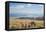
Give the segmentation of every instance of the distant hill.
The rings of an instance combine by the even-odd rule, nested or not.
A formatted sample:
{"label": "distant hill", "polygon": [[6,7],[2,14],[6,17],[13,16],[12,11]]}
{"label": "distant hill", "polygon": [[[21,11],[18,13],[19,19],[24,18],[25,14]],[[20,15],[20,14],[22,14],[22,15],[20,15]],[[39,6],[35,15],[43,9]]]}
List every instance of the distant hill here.
{"label": "distant hill", "polygon": [[44,17],[34,17],[36,18],[32,17],[20,17],[17,19],[31,19],[40,20],[44,20]]}

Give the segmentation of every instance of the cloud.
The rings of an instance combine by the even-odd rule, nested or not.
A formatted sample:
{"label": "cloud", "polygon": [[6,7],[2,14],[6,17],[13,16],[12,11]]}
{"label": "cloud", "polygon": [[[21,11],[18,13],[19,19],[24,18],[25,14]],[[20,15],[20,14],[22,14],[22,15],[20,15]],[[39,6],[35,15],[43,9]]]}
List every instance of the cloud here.
{"label": "cloud", "polygon": [[15,5],[12,5],[10,8],[10,14],[19,14],[17,13],[22,14],[29,16],[31,16],[33,14],[37,15],[35,14],[39,15],[43,15],[43,5],[39,5],[31,4],[33,5],[29,4],[19,4]]}

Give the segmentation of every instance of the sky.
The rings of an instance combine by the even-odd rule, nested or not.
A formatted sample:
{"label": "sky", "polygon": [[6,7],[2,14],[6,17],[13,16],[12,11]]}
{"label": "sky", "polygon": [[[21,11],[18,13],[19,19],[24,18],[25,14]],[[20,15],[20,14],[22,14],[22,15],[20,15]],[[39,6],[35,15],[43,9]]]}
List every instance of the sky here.
{"label": "sky", "polygon": [[38,17],[41,16],[39,17],[43,16],[44,11],[43,10],[43,5],[39,4],[30,4],[18,3],[10,3],[9,6],[10,10],[9,14],[11,15],[9,16],[21,17]]}

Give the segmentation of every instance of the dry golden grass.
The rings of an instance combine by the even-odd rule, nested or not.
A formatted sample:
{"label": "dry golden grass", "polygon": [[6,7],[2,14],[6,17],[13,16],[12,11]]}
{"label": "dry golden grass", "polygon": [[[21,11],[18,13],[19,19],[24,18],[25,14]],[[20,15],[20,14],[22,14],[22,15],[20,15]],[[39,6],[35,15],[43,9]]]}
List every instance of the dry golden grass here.
{"label": "dry golden grass", "polygon": [[[35,28],[44,27],[43,23],[44,25],[44,21],[42,20],[36,20],[24,19],[14,19],[10,20],[9,24],[10,22],[9,27],[10,29],[14,28],[12,29],[18,29],[16,28],[20,29],[23,28],[24,30],[25,26],[27,28]],[[34,22],[32,25],[33,20]]]}

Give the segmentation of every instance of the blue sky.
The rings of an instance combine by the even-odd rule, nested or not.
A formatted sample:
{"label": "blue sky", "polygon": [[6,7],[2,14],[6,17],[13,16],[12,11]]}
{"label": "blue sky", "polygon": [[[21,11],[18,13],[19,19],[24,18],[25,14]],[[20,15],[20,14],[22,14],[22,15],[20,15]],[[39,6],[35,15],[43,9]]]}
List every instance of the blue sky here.
{"label": "blue sky", "polygon": [[38,17],[36,16],[40,17],[38,16],[43,16],[43,5],[39,4],[30,4],[18,3],[10,3],[10,8],[9,6],[10,10],[10,16],[22,17]]}

